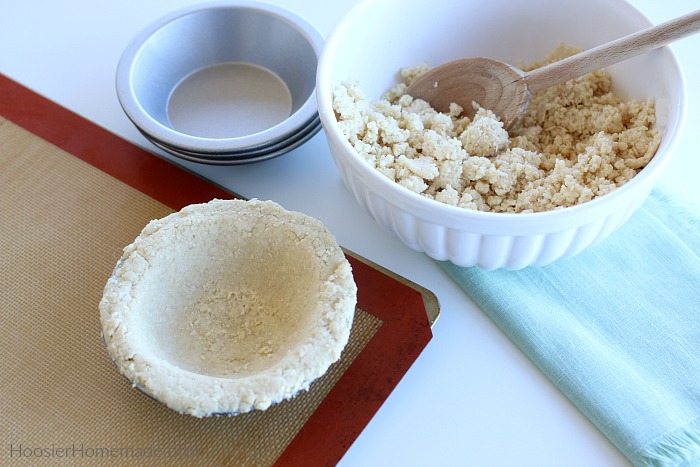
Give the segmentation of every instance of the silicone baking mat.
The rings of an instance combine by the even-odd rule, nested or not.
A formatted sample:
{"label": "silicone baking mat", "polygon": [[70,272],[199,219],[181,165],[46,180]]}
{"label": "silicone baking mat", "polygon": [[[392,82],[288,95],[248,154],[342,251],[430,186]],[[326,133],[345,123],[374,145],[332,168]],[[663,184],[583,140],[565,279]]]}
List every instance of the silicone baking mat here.
{"label": "silicone baking mat", "polygon": [[120,138],[0,75],[0,400],[0,464],[23,461],[38,463],[94,464],[99,461],[123,461],[152,464],[295,465],[332,465],[339,460],[433,336],[429,327],[438,318],[438,303],[430,292],[347,252],[358,288],[358,304],[351,339],[340,360],[306,392],[264,411],[229,417],[196,418],[175,413],[136,390],[118,373],[103,347],[98,310],[102,289],[123,249],[151,219],[162,217],[189,204],[236,196]]}

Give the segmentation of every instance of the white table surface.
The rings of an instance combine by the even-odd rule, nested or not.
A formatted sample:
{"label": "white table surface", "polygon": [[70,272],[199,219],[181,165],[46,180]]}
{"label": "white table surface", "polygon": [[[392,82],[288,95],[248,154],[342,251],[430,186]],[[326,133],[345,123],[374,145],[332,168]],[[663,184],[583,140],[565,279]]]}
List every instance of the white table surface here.
{"label": "white table surface", "polygon": [[[282,157],[257,164],[234,167],[215,167],[180,161],[156,150],[142,137],[123,114],[115,94],[114,79],[116,65],[124,47],[139,30],[166,13],[198,1],[188,0],[132,0],[106,1],[84,0],[0,0],[0,72],[117,134],[248,198],[272,199],[289,209],[302,211],[323,221],[343,246],[435,292],[443,310],[431,342],[342,460],[341,466],[383,465],[420,466],[430,465],[539,466],[615,466],[628,464],[619,451],[600,433],[426,255],[412,251],[380,229],[368,215],[361,210],[344,186],[332,161],[322,132],[302,147]],[[685,70],[689,91],[687,128],[677,152],[663,178],[663,183],[687,195],[696,205],[700,195],[700,151],[700,34],[683,40],[673,46]],[[272,0],[306,18],[325,35],[355,0],[324,2],[305,0]],[[633,0],[654,22],[663,22],[698,8],[698,0]]]}

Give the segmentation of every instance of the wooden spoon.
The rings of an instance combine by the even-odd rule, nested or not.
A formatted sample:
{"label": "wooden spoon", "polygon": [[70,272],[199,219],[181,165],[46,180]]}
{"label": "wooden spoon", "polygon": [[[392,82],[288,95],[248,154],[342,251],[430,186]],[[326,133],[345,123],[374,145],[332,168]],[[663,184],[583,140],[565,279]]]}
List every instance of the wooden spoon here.
{"label": "wooden spoon", "polygon": [[[430,70],[408,86],[407,93],[413,97],[422,99],[430,103],[432,107],[441,112],[448,112],[450,103],[457,103],[463,108],[466,115],[473,119],[475,112],[472,103],[476,102],[482,107],[492,110],[503,122],[506,129],[510,128],[524,112],[532,95],[544,89],[633,57],[700,31],[700,10],[643,30],[526,73],[515,67],[496,60],[480,57],[458,59]],[[649,70],[649,79],[653,79],[653,70]]]}

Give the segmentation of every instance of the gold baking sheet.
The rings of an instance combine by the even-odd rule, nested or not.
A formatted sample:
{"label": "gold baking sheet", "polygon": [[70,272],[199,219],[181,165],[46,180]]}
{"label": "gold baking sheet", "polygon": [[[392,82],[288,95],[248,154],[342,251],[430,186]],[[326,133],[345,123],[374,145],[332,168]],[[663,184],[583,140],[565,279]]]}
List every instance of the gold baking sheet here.
{"label": "gold baking sheet", "polygon": [[200,419],[174,413],[130,386],[109,360],[101,339],[98,305],[104,285],[124,246],[130,243],[147,222],[190,204],[236,195],[138,147],[0,74],[0,439],[0,465],[87,465],[125,463],[136,465],[334,465],[341,458],[432,338],[430,327],[440,314],[437,299],[431,292],[346,250],[358,289],[358,306],[350,341],[340,361],[307,391],[266,411],[231,417]]}

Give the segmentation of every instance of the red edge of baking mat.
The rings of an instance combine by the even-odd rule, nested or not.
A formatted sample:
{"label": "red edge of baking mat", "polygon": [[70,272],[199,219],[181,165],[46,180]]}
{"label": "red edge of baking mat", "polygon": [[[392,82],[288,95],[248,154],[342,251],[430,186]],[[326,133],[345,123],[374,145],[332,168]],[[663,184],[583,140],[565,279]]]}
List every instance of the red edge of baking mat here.
{"label": "red edge of baking mat", "polygon": [[[339,461],[432,338],[422,294],[348,254],[358,288],[358,306],[381,319],[384,323],[339,380],[278,460],[276,465],[334,465]],[[214,198],[233,198],[233,194],[129,142],[0,74],[0,114],[31,132],[175,210],[190,204],[206,202]]]}

